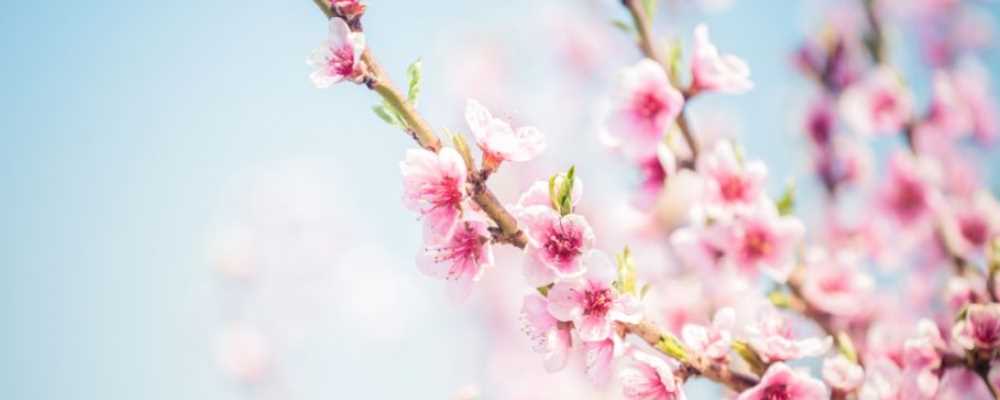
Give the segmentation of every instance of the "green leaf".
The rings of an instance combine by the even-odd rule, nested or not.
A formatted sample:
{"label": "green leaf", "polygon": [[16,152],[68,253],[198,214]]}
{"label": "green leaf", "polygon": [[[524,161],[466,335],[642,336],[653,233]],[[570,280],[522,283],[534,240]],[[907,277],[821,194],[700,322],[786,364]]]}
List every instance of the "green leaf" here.
{"label": "green leaf", "polygon": [[647,294],[651,288],[651,284],[647,282],[647,283],[644,284],[640,290],[640,300],[644,299]]}
{"label": "green leaf", "polygon": [[838,333],[836,338],[838,349],[847,359],[855,363],[859,362],[858,361],[858,356],[850,336],[847,335],[847,333],[842,331]]}
{"label": "green leaf", "polygon": [[655,347],[667,355],[681,362],[686,362],[688,357],[686,349],[680,341],[675,337],[669,334],[661,336]]}
{"label": "green leaf", "polygon": [[575,166],[571,166],[567,173],[555,175],[549,178],[549,194],[553,207],[564,216],[572,213],[572,206],[573,202],[572,195],[572,191],[575,179]]}
{"label": "green leaf", "polygon": [[416,107],[419,94],[421,90],[422,66],[421,58],[416,60],[407,67],[406,73],[408,80],[408,87],[407,102],[413,106]]}
{"label": "green leaf", "polygon": [[731,343],[731,347],[750,367],[753,372],[759,375],[763,374],[767,368],[767,364],[760,357],[747,342],[739,340],[733,340]]}
{"label": "green leaf", "polygon": [[785,190],[776,203],[779,215],[784,216],[790,215],[794,213],[795,203],[795,184],[793,180],[790,180],[786,186]]}
{"label": "green leaf", "polygon": [[787,294],[779,290],[776,290],[769,292],[767,297],[771,303],[775,306],[779,308],[788,308],[790,304],[790,300]]}
{"label": "green leaf", "polygon": [[622,20],[616,19],[611,21],[611,24],[615,27],[619,29],[623,32],[630,35],[634,34],[634,30],[631,24]]}
{"label": "green leaf", "polygon": [[630,253],[630,249],[626,246],[622,253],[616,255],[617,273],[616,280],[612,283],[619,293],[636,295],[636,273],[634,263]]}
{"label": "green leaf", "polygon": [[395,127],[402,129],[407,129],[405,125],[395,111],[393,111],[391,107],[386,104],[380,104],[382,105],[377,105],[372,108],[375,114],[381,119],[388,124]]}
{"label": "green leaf", "polygon": [[680,86],[680,74],[682,66],[683,45],[679,39],[672,39],[667,52],[667,63],[669,76],[671,83],[678,87]]}
{"label": "green leaf", "polygon": [[646,14],[651,22],[654,18],[657,7],[657,0],[643,0],[642,5]]}

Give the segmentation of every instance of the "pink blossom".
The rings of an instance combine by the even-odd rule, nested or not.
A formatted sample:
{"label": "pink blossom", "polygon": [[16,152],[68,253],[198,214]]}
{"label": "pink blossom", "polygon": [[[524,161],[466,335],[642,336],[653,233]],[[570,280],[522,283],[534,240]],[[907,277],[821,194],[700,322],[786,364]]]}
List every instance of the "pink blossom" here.
{"label": "pink blossom", "polygon": [[797,341],[793,336],[792,328],[789,321],[775,311],[771,310],[763,313],[756,323],[747,327],[748,342],[758,354],[766,362],[784,361],[821,355],[827,351],[832,344],[832,339],[828,337],[823,339],[817,338],[810,338]]}
{"label": "pink blossom", "polygon": [[571,330],[569,324],[562,324],[550,314],[548,310],[549,300],[537,293],[525,296],[521,314],[523,325],[522,329],[532,342],[532,350],[543,355],[545,368],[550,372],[558,371],[565,367],[571,345]]}
{"label": "pink blossom", "polygon": [[979,190],[966,199],[956,199],[951,202],[952,207],[942,207],[941,211],[943,228],[951,243],[960,254],[969,253],[981,253],[992,236],[1000,233],[1000,205],[987,190]]}
{"label": "pink blossom", "polygon": [[627,157],[638,160],[644,160],[655,156],[660,142],[684,105],[683,95],[672,86],[663,68],[653,60],[645,59],[640,61],[634,66],[623,69],[619,76],[618,85],[612,103],[613,108],[607,122],[608,144],[620,148]]}
{"label": "pink blossom", "polygon": [[659,357],[642,352],[636,350],[631,357],[633,361],[628,367],[623,368],[619,375],[625,398],[629,400],[682,400],[686,399],[681,385],[674,373],[675,366],[673,361],[665,360]]}
{"label": "pink blossom", "polygon": [[752,273],[763,272],[777,282],[784,283],[794,267],[794,250],[803,237],[805,228],[801,221],[791,216],[779,216],[773,205],[769,203],[768,207],[759,207],[750,213],[738,215],[730,228],[729,237],[729,247],[726,252],[728,259],[738,270]]}
{"label": "pink blossom", "polygon": [[334,11],[338,14],[349,20],[355,19],[363,14],[367,7],[359,0],[333,0],[331,5]]}
{"label": "pink blossom", "polygon": [[864,381],[865,376],[863,368],[858,364],[847,359],[845,356],[839,354],[835,356],[825,359],[823,364],[822,375],[825,382],[833,388],[845,392],[852,392],[860,387]]}
{"label": "pink blossom", "polygon": [[943,293],[944,301],[948,308],[949,314],[956,314],[966,306],[986,297],[986,286],[984,281],[978,277],[972,279],[964,276],[952,276],[948,280]]}
{"label": "pink blossom", "polygon": [[974,134],[977,139],[984,143],[990,142],[1000,134],[1000,105],[988,89],[993,86],[989,80],[989,74],[983,66],[970,60],[963,60],[953,74],[954,83],[956,90],[971,114]]}
{"label": "pink blossom", "polygon": [[742,59],[730,54],[720,55],[718,50],[710,40],[708,28],[703,24],[699,24],[694,31],[694,44],[691,68],[693,81],[691,87],[692,92],[709,91],[718,91],[736,94],[746,92],[752,88],[753,84],[750,80],[750,70],[748,66]]}
{"label": "pink blossom", "polygon": [[970,132],[972,126],[971,115],[956,89],[950,74],[941,70],[934,72],[933,83],[933,95],[925,122],[936,134],[949,138],[957,138]]}
{"label": "pink blossom", "polygon": [[726,358],[728,354],[732,338],[731,331],[735,323],[735,311],[731,308],[724,308],[716,312],[711,326],[707,327],[693,324],[688,324],[683,327],[682,332],[682,337],[686,345],[693,351],[710,359],[717,360]]}
{"label": "pink blossom", "polygon": [[707,207],[717,207],[724,210],[745,209],[756,205],[761,199],[763,192],[763,186],[767,177],[767,168],[761,161],[751,161],[744,164],[737,157],[732,145],[728,142],[719,142],[711,153],[706,154],[698,160],[697,171],[707,179],[703,189]]}
{"label": "pink blossom", "polygon": [[467,297],[470,292],[473,283],[479,281],[485,269],[492,267],[494,260],[492,248],[489,244],[490,235],[487,223],[480,217],[470,217],[459,223],[453,234],[446,241],[427,248],[418,256],[417,262],[421,271],[429,276],[448,280],[451,284],[449,288],[454,299],[461,300]]}
{"label": "pink blossom", "polygon": [[592,248],[595,238],[592,230],[586,219],[582,215],[570,214],[563,216],[551,207],[533,206],[525,209],[518,215],[521,225],[528,237],[528,243],[524,265],[526,278],[533,286],[541,286],[557,279],[568,279],[578,277],[586,272],[582,257]]}
{"label": "pink blossom", "polygon": [[657,155],[639,162],[639,168],[641,175],[641,179],[637,194],[634,198],[634,202],[637,207],[644,210],[649,209],[654,206],[658,198],[665,186],[668,178],[674,175],[677,169],[677,162],[674,154],[665,143],[661,143],[658,147]]}
{"label": "pink blossom", "polygon": [[583,341],[582,348],[584,355],[584,364],[586,374],[595,385],[602,386],[606,385],[609,381],[614,368],[615,361],[625,352],[625,346],[620,337],[616,334],[611,334],[605,339],[598,341]]}
{"label": "pink blossom", "polygon": [[458,152],[450,148],[444,148],[438,154],[424,149],[411,149],[407,151],[404,161],[400,164],[404,185],[404,202],[409,209],[419,212],[424,219],[424,234],[426,242],[431,243],[447,240],[456,226],[462,211],[461,206],[464,196],[464,187],[467,176],[467,168]]}
{"label": "pink blossom", "polygon": [[558,282],[549,290],[549,312],[559,321],[572,321],[582,341],[602,341],[612,334],[613,323],[617,321],[632,323],[637,323],[642,317],[637,299],[630,295],[618,293],[610,285],[614,267],[606,255],[595,250],[587,255],[587,275],[576,279]]}
{"label": "pink blossom", "polygon": [[905,227],[911,227],[926,221],[931,214],[932,206],[936,200],[936,194],[930,183],[929,173],[925,173],[926,167],[911,156],[902,152],[898,152],[890,159],[887,179],[878,192],[880,207],[892,220]]}
{"label": "pink blossom", "polygon": [[808,133],[812,143],[818,147],[824,147],[831,143],[834,131],[834,124],[836,120],[836,114],[831,101],[828,97],[824,96],[815,101],[809,108],[805,122],[805,131]]}
{"label": "pink blossom", "polygon": [[865,79],[852,85],[846,89],[841,98],[841,107],[845,120],[858,132],[864,134],[894,134],[900,131],[912,115],[913,102],[911,94],[904,87],[895,72],[887,67],[880,67],[868,75]]}
{"label": "pink blossom", "polygon": [[967,368],[950,368],[943,371],[939,389],[934,397],[935,400],[991,400],[995,399],[981,377],[971,370]]}
{"label": "pink blossom", "polygon": [[524,162],[533,159],[545,149],[545,138],[537,128],[529,126],[522,127],[515,129],[507,122],[501,119],[493,117],[485,107],[474,99],[467,100],[465,118],[476,139],[477,144],[490,162],[498,163],[504,161]]}
{"label": "pink blossom", "polygon": [[902,385],[902,374],[897,364],[888,358],[880,358],[870,359],[866,358],[865,377],[865,381],[859,392],[859,399],[868,400],[901,400],[900,393],[900,389]]}
{"label": "pink blossom", "polygon": [[1000,346],[1000,304],[993,303],[991,304],[972,304],[967,307],[966,317],[954,325],[952,336],[956,343],[968,350],[977,348],[987,350],[993,349]]}
{"label": "pink blossom", "polygon": [[937,371],[941,365],[941,352],[945,349],[946,345],[936,325],[932,321],[924,319],[918,323],[918,336],[904,341],[902,357],[902,392],[903,398],[910,398],[917,399],[924,398],[929,399],[938,391],[939,377]]}
{"label": "pink blossom", "polygon": [[669,239],[674,253],[686,267],[704,271],[718,271],[720,267],[727,248],[727,243],[729,239],[727,226],[720,224],[705,225],[699,221],[699,223],[677,229],[671,235]]}
{"label": "pink blossom", "polygon": [[859,318],[865,316],[870,311],[869,306],[874,288],[874,282],[872,278],[858,269],[859,260],[851,254],[846,252],[840,252],[834,255],[830,255],[823,251],[813,249],[806,255],[807,271],[804,275],[802,287],[802,295],[817,308],[834,316],[849,318]]}
{"label": "pink blossom", "polygon": [[316,70],[309,76],[317,88],[326,88],[345,79],[355,79],[361,74],[361,65],[360,58],[365,48],[365,38],[361,32],[353,32],[341,18],[330,18],[329,39],[319,48],[317,48],[306,62]]}
{"label": "pink blossom", "polygon": [[828,398],[828,391],[821,381],[811,377],[807,372],[794,370],[780,362],[771,365],[757,385],[739,394],[735,400],[770,400],[777,399],[800,400],[824,400]]}

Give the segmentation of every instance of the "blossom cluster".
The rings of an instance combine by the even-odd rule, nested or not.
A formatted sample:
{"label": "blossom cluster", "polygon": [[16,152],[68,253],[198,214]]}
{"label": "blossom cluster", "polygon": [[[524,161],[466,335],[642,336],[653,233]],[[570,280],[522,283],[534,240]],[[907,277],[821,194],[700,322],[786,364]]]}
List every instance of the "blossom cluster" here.
{"label": "blossom cluster", "polygon": [[[886,58],[886,36],[880,24],[884,9],[863,0],[870,32],[861,38],[850,23],[831,27],[822,39],[806,41],[794,54],[795,66],[819,86],[819,95],[805,108],[802,129],[809,144],[812,166],[827,201],[818,228],[808,232],[796,209],[796,187],[790,184],[776,196],[767,191],[770,172],[764,162],[749,158],[736,140],[696,135],[688,121],[689,104],[701,95],[749,93],[754,87],[747,62],[736,55],[721,53],[703,23],[694,28],[686,65],[680,43],[667,57],[659,54],[654,43],[642,43],[644,58],[620,70],[603,116],[601,142],[640,172],[634,205],[654,228],[644,239],[665,245],[670,268],[646,267],[630,249],[607,249],[583,210],[583,182],[574,167],[523,187],[515,202],[502,202],[488,190],[488,180],[506,164],[533,162],[548,148],[542,131],[494,115],[478,100],[467,99],[463,121],[479,151],[478,163],[461,133],[451,136],[452,146],[443,146],[415,112],[420,69],[412,71],[406,98],[392,89],[377,90],[384,100],[375,113],[417,140],[420,147],[408,150],[400,164],[404,205],[418,215],[423,226],[423,244],[416,263],[427,276],[445,280],[454,299],[465,299],[496,262],[493,246],[509,244],[518,248],[525,291],[520,312],[523,332],[549,372],[563,370],[573,358],[583,359],[582,371],[596,386],[618,385],[625,398],[635,400],[684,399],[687,379],[700,376],[721,384],[738,399],[895,399],[988,398],[1000,387],[1000,277],[1000,205],[976,173],[965,147],[988,145],[998,134],[997,102],[988,91],[987,75],[974,58],[957,56],[977,46],[938,40],[929,102],[923,108],[903,76]],[[317,88],[348,80],[374,87],[388,81],[366,53],[359,20],[366,8],[355,0],[331,2],[330,38],[308,62],[317,70],[310,76]],[[906,271],[914,282],[899,290],[912,302],[900,305],[880,290],[877,274],[894,272],[894,264],[916,264]],[[868,143],[897,135],[906,147],[888,155],[880,181],[870,188],[864,186],[876,163]],[[646,41],[651,8],[629,0],[623,2],[635,18],[640,42]],[[839,200],[852,193],[866,199],[862,210],[850,209]],[[924,8],[929,15],[962,6],[957,1]],[[818,376],[798,360],[823,358]],[[944,274],[947,284],[940,288],[930,284]],[[861,221],[850,221],[843,214],[861,215]]]}

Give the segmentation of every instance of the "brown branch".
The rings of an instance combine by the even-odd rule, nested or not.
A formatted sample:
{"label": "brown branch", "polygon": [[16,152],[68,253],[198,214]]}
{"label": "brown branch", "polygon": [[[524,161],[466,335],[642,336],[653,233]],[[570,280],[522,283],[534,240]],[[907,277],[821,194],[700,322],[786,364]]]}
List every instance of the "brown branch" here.
{"label": "brown branch", "polygon": [[[698,375],[721,384],[734,391],[741,392],[756,385],[758,381],[755,377],[745,374],[733,371],[725,363],[715,362],[701,357],[695,356],[677,360],[683,367],[681,374],[685,379],[689,376]],[[624,324],[625,331],[640,338],[652,347],[662,351],[659,345],[669,337],[676,341],[671,334],[663,331],[658,327],[647,321],[643,321],[637,324]],[[688,356],[692,354],[691,350],[686,352]],[[673,355],[666,354],[676,359]]]}
{"label": "brown branch", "polygon": [[[431,151],[438,151],[442,145],[440,140],[435,134],[428,122],[417,112],[402,93],[393,84],[370,51],[366,49],[362,55],[362,60],[367,70],[368,75],[365,80],[368,87],[377,93],[398,112],[405,122],[407,131],[420,146]],[[485,182],[478,173],[471,173],[469,182],[473,189],[470,194],[473,200],[496,224],[500,231],[501,242],[508,243],[519,248],[524,248],[527,244],[527,236],[518,228],[516,219],[504,207],[494,194],[486,187]],[[339,18],[325,0],[313,0],[318,8],[329,18]]]}
{"label": "brown branch", "polygon": [[[622,0],[622,4],[626,7],[633,21],[639,37],[638,45],[644,56],[657,62],[669,76],[670,71],[669,66],[665,64],[665,60],[659,55],[651,29],[651,21],[650,16],[646,14],[645,10],[638,0]],[[694,96],[694,93],[685,93],[685,107],[681,109],[676,121],[684,139],[691,152],[691,159],[689,163],[681,163],[682,166],[689,166],[693,168],[697,159],[699,151],[699,146],[689,126],[685,110],[687,101]]]}

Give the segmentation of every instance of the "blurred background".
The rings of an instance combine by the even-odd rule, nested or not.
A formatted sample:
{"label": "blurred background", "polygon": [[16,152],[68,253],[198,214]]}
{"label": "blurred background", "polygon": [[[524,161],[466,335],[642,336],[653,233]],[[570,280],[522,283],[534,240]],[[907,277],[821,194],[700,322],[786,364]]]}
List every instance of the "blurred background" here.
{"label": "blurred background", "polygon": [[[311,1],[231,1],[167,2],[98,0],[90,2],[12,2],[0,16],[2,63],[0,195],[0,309],[2,313],[0,385],[6,399],[203,399],[448,398],[470,385],[494,398],[528,398],[510,387],[571,378],[546,375],[518,331],[520,259],[508,249],[499,250],[497,266],[466,305],[448,302],[441,282],[419,275],[412,260],[421,246],[418,219],[402,207],[398,162],[413,142],[372,115],[373,93],[346,83],[324,91],[312,88],[304,60],[326,37],[327,23]],[[549,136],[550,151],[529,166],[504,169],[494,184],[501,198],[510,201],[531,182],[576,164],[586,186],[584,201],[595,215],[599,246],[612,251],[627,241],[617,234],[635,172],[599,145],[600,114],[618,69],[639,59],[635,45],[609,21],[626,18],[617,0],[410,1],[371,0],[365,22],[368,45],[399,83],[408,64],[421,57],[425,69],[421,109],[435,127],[462,131],[465,98],[477,97],[498,115],[538,127]],[[757,87],[745,96],[709,96],[691,105],[697,131],[723,130],[740,138],[748,154],[769,164],[773,193],[792,177],[804,187],[805,208],[817,197],[799,120],[815,85],[795,73],[792,52],[823,20],[828,1],[669,2],[659,10],[657,32],[689,42],[694,24],[706,22],[719,49],[745,58]],[[930,74],[905,31],[894,31],[894,56],[923,100]],[[1000,88],[1000,58],[993,47],[982,52],[996,93]],[[984,152],[978,160],[994,189],[1000,177],[1000,160]],[[978,9],[989,27],[1000,22],[997,3],[981,3]]]}

